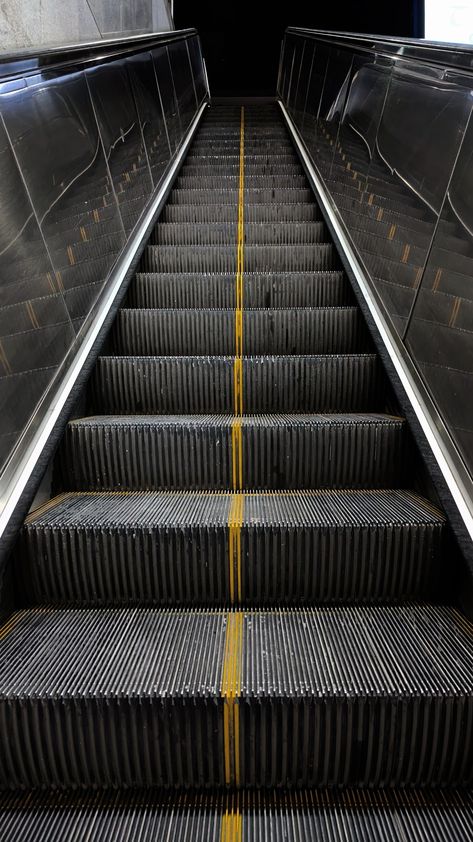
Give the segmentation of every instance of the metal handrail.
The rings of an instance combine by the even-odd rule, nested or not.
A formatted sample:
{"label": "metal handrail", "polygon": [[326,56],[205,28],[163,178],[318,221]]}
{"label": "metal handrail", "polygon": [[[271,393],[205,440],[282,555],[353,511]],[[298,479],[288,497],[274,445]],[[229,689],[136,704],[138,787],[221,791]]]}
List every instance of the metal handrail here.
{"label": "metal handrail", "polygon": [[333,46],[355,49],[362,52],[374,52],[394,58],[409,58],[423,62],[461,70],[466,72],[473,71],[473,46],[423,40],[411,38],[391,37],[381,35],[355,34],[335,31],[311,29],[291,26],[286,29],[286,35],[297,35],[322,41]]}
{"label": "metal handrail", "polygon": [[188,28],[181,30],[175,30],[108,39],[104,39],[67,45],[55,46],[16,51],[0,54],[0,81],[26,76],[46,70],[58,70],[72,63],[80,69],[99,63],[111,61],[120,56],[127,56],[147,48],[166,45],[174,42],[188,39],[198,34],[196,28]]}

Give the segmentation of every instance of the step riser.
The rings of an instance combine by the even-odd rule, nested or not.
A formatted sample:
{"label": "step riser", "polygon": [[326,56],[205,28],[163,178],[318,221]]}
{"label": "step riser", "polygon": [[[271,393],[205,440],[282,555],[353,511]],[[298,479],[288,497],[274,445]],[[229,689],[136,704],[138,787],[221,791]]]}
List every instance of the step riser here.
{"label": "step riser", "polygon": [[335,603],[389,602],[413,598],[432,592],[436,582],[441,548],[441,527],[400,524],[393,526],[307,526],[293,527],[243,526],[241,530],[240,594],[234,595],[229,573],[230,542],[228,526],[179,527],[168,524],[162,527],[112,526],[103,529],[83,526],[79,530],[67,527],[25,531],[16,572],[17,586],[31,603],[102,605],[135,603],[168,606],[221,606],[232,602],[254,606]]}
{"label": "step riser", "polygon": [[[236,273],[237,250],[236,245],[219,247],[213,246],[148,246],[144,252],[141,264],[142,272],[198,272],[225,272]],[[326,271],[340,268],[339,259],[332,244],[315,244],[310,246],[304,245],[295,246],[247,245],[244,251],[244,268],[246,272],[259,272]]]}
{"label": "step riser", "polygon": [[[230,222],[237,223],[238,215],[238,207],[236,203],[231,204],[211,205],[207,206],[201,205],[167,205],[159,220],[168,223],[226,223]],[[316,205],[306,204],[297,205],[293,203],[284,205],[268,204],[254,205],[244,205],[244,218],[246,223],[274,223],[281,222],[300,223],[320,220],[321,214]]]}
{"label": "step riser", "polygon": [[[234,245],[238,239],[238,228],[236,224],[219,224],[211,225],[190,223],[184,224],[159,223],[148,241],[152,244],[169,246],[208,245]],[[329,239],[325,226],[322,222],[295,224],[291,223],[255,224],[247,222],[245,226],[244,245],[258,245],[266,244],[285,245],[319,243],[327,243]]]}
{"label": "step riser", "polygon": [[[177,425],[170,419],[159,424],[120,427],[116,425],[70,425],[60,461],[65,489],[85,490],[120,489],[140,490],[153,489],[230,489],[240,481],[234,462],[239,459],[239,446],[232,440],[232,425],[201,426],[197,416],[193,426]],[[241,487],[248,489],[283,489],[341,487],[398,487],[402,481],[402,467],[404,463],[404,429],[402,424],[384,425],[294,426],[286,427],[274,425],[241,428]]]}
{"label": "step riser", "polygon": [[[234,204],[238,207],[238,189],[180,189],[174,188],[170,194],[168,202],[172,205],[186,205],[199,204],[203,205],[214,204]],[[262,204],[313,203],[313,192],[308,188],[275,188],[253,188],[244,190],[244,203]]]}
{"label": "step riser", "polygon": [[[99,359],[92,381],[91,392],[93,406],[97,412],[111,414],[154,413],[158,414],[233,413],[235,406],[235,358],[185,358],[105,357]],[[243,408],[246,413],[375,411],[383,409],[382,381],[377,358],[371,357],[344,357],[247,359],[243,359]]]}
{"label": "step riser", "polygon": [[[268,355],[326,354],[362,352],[369,348],[369,339],[359,311],[355,308],[323,309],[316,310],[244,310],[242,318],[242,348],[245,355]],[[237,329],[235,311],[155,310],[142,310],[131,309],[119,311],[113,335],[114,351],[119,355],[235,355]]]}
{"label": "step riser", "polygon": [[[138,273],[132,282],[128,295],[128,305],[135,308],[168,309],[232,309],[236,303],[236,279],[234,274],[177,274]],[[276,273],[256,274],[245,273],[243,277],[243,300],[245,309],[266,308],[290,308],[340,306],[352,303],[353,293],[343,272],[333,272],[280,274]]]}

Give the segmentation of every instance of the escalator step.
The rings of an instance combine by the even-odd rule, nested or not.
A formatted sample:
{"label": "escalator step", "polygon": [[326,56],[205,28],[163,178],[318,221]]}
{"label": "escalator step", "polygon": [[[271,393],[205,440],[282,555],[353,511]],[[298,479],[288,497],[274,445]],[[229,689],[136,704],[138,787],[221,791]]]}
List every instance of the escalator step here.
{"label": "escalator step", "polygon": [[317,790],[281,795],[274,793],[211,795],[186,792],[178,797],[153,790],[40,794],[0,795],[0,835],[3,842],[27,839],[31,842],[63,842],[67,840],[93,839],[102,842],[142,842],[153,839],[169,842],[292,842],[361,842],[406,842],[409,838],[421,842],[465,842],[473,837],[473,802],[471,793],[459,790],[427,793],[423,791],[387,790],[381,792],[348,790],[340,793],[332,790]]}
{"label": "escalator step", "polygon": [[[125,414],[140,413],[166,414],[219,413],[232,413],[235,405],[234,384],[235,356],[189,357],[124,356],[99,358],[92,379],[91,396],[96,412]],[[318,356],[268,357],[245,357],[242,361],[242,373],[243,407],[247,413],[292,412],[349,412],[372,411],[383,408],[383,388],[377,355],[322,355]]]}
{"label": "escalator step", "polygon": [[146,609],[31,609],[14,613],[0,631],[0,659],[3,671],[0,740],[0,784],[3,789],[42,786],[219,786],[229,784],[264,787],[349,786],[469,786],[473,778],[473,626],[453,608],[409,603],[396,606],[335,607],[307,610],[223,612]]}
{"label": "escalator step", "polygon": [[[339,271],[328,272],[254,273],[244,273],[243,290],[245,308],[290,308],[336,306],[352,303],[353,294],[345,275]],[[214,273],[203,274],[185,273],[138,273],[131,284],[128,295],[129,306],[140,308],[224,309],[235,307],[235,278],[234,274]]]}
{"label": "escalator step", "polygon": [[[356,307],[328,307],[324,308],[286,309],[245,309],[242,318],[243,349],[246,355],[278,354],[282,355],[362,352],[370,347],[369,336],[360,312]],[[230,355],[235,354],[235,335],[236,327],[234,310],[183,310],[122,309],[118,313],[113,332],[114,349],[119,354],[146,355]]]}
{"label": "escalator step", "polygon": [[[30,602],[99,604],[126,603],[177,605],[229,605],[231,596],[229,562],[231,521],[237,495],[226,493],[148,493],[126,494],[64,494],[27,517],[14,567],[19,590]],[[312,604],[319,602],[342,602],[389,601],[425,596],[435,585],[442,553],[444,518],[439,510],[415,494],[400,490],[341,491],[239,495],[241,556],[238,562],[241,580],[240,602],[250,605]]]}
{"label": "escalator step", "polygon": [[[228,204],[191,205],[171,204],[166,205],[160,217],[160,221],[167,223],[209,223],[236,222],[238,217],[238,208],[236,203]],[[291,204],[270,204],[248,205],[244,207],[244,218],[246,223],[263,223],[286,222],[294,223],[315,221],[321,219],[321,212],[315,204],[304,203],[300,204],[293,203]]]}
{"label": "escalator step", "polygon": [[[237,240],[237,224],[220,222],[211,224],[194,222],[186,223],[167,223],[159,222],[151,235],[150,244],[169,246],[218,244],[223,245],[234,244]],[[299,223],[287,222],[265,223],[252,223],[248,221],[245,224],[244,244],[294,245],[292,244],[327,243],[329,239],[326,228],[323,222],[313,222]]]}
{"label": "escalator step", "polygon": [[69,422],[59,460],[65,488],[81,490],[124,489],[136,490],[157,489],[229,489],[233,487],[279,489],[330,487],[398,487],[402,482],[405,453],[404,423],[402,419],[380,414],[310,415],[275,415],[235,417],[227,415],[125,416],[93,416]]}
{"label": "escalator step", "polygon": [[[267,272],[271,271],[280,272],[333,270],[339,268],[339,260],[333,244],[329,243],[312,245],[246,245],[244,255],[245,271]],[[236,272],[236,245],[220,246],[149,246],[144,250],[142,261],[142,271],[163,272]]]}
{"label": "escalator step", "polygon": [[[249,190],[245,188],[244,197],[245,202],[256,204],[275,203],[279,204],[296,203],[313,203],[313,193],[309,187],[295,188],[270,187],[256,188]],[[194,189],[174,188],[171,192],[168,200],[169,204],[204,204],[224,204],[233,203],[238,207],[238,189]]]}

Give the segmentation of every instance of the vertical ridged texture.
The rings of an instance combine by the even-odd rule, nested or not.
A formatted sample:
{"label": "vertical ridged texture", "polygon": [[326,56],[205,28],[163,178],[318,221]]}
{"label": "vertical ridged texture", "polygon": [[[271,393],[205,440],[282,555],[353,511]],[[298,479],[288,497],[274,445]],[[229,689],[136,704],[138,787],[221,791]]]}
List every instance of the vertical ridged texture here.
{"label": "vertical ridged texture", "polygon": [[285,794],[244,793],[227,796],[189,792],[179,796],[152,791],[70,794],[59,793],[12,796],[7,794],[0,798],[0,834],[3,842],[27,839],[31,842],[63,842],[67,840],[92,839],[102,842],[142,842],[153,839],[169,842],[293,842],[343,842],[404,842],[411,839],[420,842],[464,842],[473,837],[473,806],[471,793],[458,791],[432,793],[392,791],[377,792],[350,790],[342,793],[324,790]]}
{"label": "vertical ridged texture", "polygon": [[[282,787],[315,786],[471,785],[473,776],[473,628],[456,610],[419,603],[387,607],[330,608],[304,611],[225,612],[161,611],[149,609],[95,610],[32,610],[13,615],[9,628],[0,630],[0,661],[3,665],[0,710],[0,783],[2,787],[115,785],[218,786],[224,782],[225,707],[229,698],[237,713],[234,783],[244,786]],[[227,646],[229,615],[235,628],[234,647]]]}
{"label": "vertical ridged texture", "polygon": [[[232,487],[232,418],[224,415],[144,416],[99,416],[82,419],[69,424],[61,452],[60,466],[65,487],[81,490],[122,489],[228,489]],[[403,420],[381,415],[300,415],[243,416],[241,423],[243,488],[289,489],[327,487],[375,487],[399,485],[403,478],[405,449]]]}
{"label": "vertical ridged texture", "polygon": [[[60,497],[27,519],[15,568],[19,591],[34,602],[98,604],[132,602],[158,604],[219,605],[237,602],[262,605],[292,603],[387,601],[414,597],[431,591],[436,581],[442,555],[444,520],[440,512],[411,492],[382,490],[239,495],[203,493],[68,494]],[[229,563],[232,568],[233,584],[229,578]]]}
{"label": "vertical ridged texture", "polygon": [[[234,306],[235,298],[234,279],[228,274],[160,273],[137,273],[130,290],[128,300],[130,306],[138,308],[191,309],[227,309]],[[277,308],[339,306],[351,301],[351,297],[346,278],[341,272],[329,272],[255,273],[245,272],[244,279],[246,308]]]}
{"label": "vertical ridged texture", "polygon": [[[243,335],[243,348],[246,355],[276,354],[280,355],[363,352],[370,346],[368,335],[359,310],[353,307],[302,309],[250,310],[245,307],[242,315]],[[125,309],[118,314],[114,335],[114,346],[118,354],[145,355],[230,355],[235,353],[234,323],[235,319],[235,310],[153,310]]]}
{"label": "vertical ridged texture", "polygon": [[[93,404],[103,412],[140,413],[228,413],[234,409],[234,357],[99,357],[93,377],[91,392]],[[378,360],[375,355],[320,355],[322,356],[266,357],[243,358],[243,404],[247,413],[364,411],[382,408],[383,395]]]}

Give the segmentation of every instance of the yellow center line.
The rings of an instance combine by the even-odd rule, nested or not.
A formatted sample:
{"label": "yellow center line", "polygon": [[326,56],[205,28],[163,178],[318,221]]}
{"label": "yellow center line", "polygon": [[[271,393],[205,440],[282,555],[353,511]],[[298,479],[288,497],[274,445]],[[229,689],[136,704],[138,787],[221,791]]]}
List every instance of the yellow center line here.
{"label": "yellow center line", "polygon": [[243,634],[243,612],[229,612],[227,618],[224,657],[221,688],[221,695],[224,700],[224,758],[225,784],[239,786],[240,782],[239,719],[239,706],[238,699],[241,689]]}
{"label": "yellow center line", "polygon": [[233,605],[236,599],[241,602],[242,591],[241,574],[241,531],[243,523],[244,501],[245,499],[243,494],[234,494],[232,498],[229,511],[228,526],[229,524],[229,580],[230,600]]}
{"label": "yellow center line", "polygon": [[243,481],[243,464],[242,441],[242,430],[240,418],[235,417],[232,423],[231,445],[232,453],[232,480],[233,490],[236,491],[241,490]]}
{"label": "yellow center line", "polygon": [[225,812],[222,817],[220,837],[220,842],[241,842],[242,838],[242,816],[239,809],[239,799],[237,794],[236,801],[236,805],[232,804],[230,809],[226,808]]}
{"label": "yellow center line", "polygon": [[[242,106],[241,110],[240,133],[239,187],[238,206],[237,251],[237,259],[235,293],[235,352],[236,358],[241,358],[243,353],[243,283],[244,261],[244,109]],[[235,376],[234,381],[235,405],[235,414],[242,414],[242,376]],[[241,366],[238,373],[242,374]],[[237,367],[234,374],[237,375]]]}

